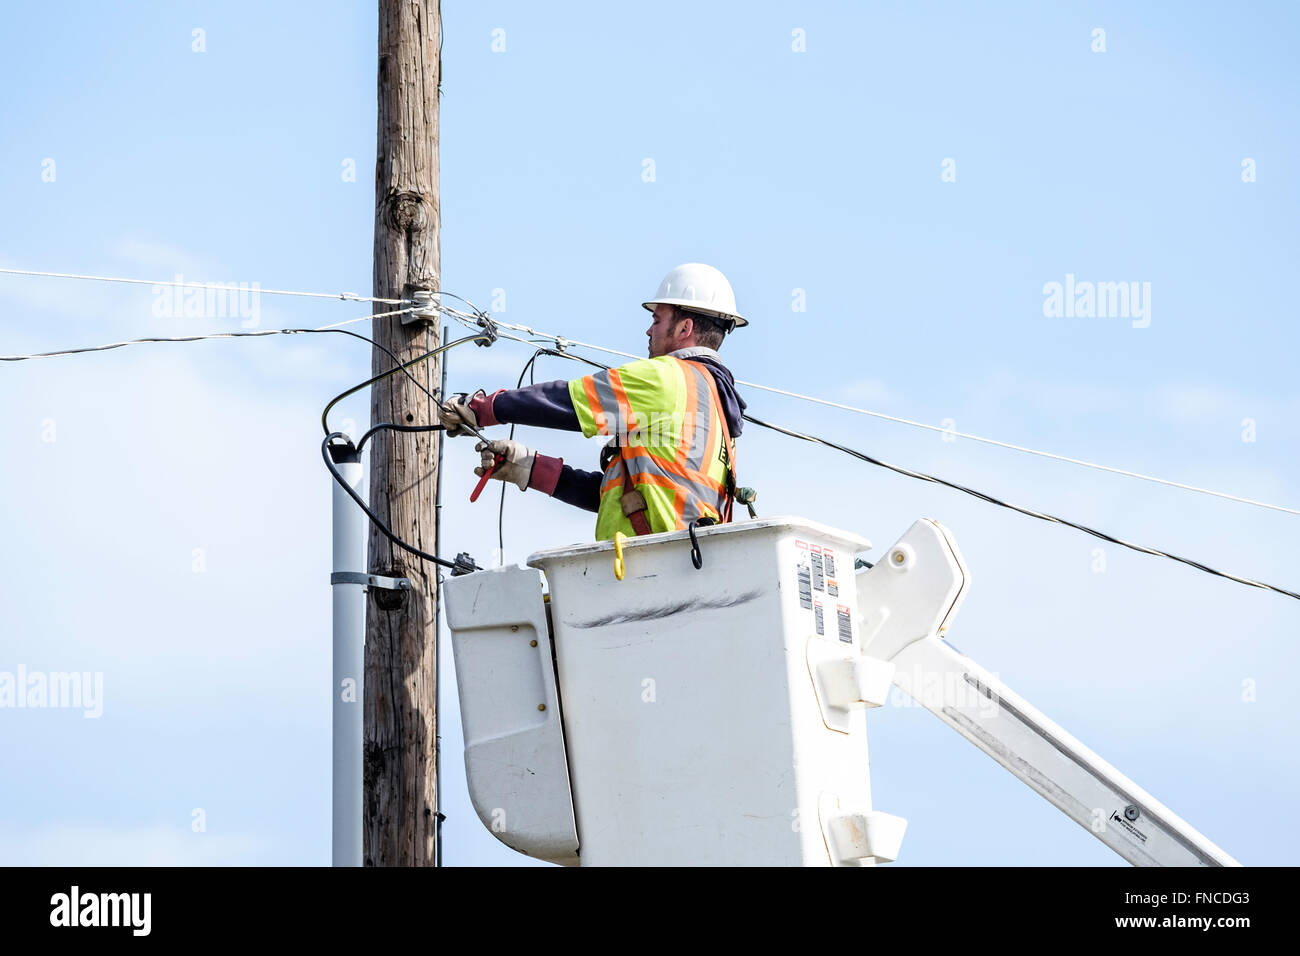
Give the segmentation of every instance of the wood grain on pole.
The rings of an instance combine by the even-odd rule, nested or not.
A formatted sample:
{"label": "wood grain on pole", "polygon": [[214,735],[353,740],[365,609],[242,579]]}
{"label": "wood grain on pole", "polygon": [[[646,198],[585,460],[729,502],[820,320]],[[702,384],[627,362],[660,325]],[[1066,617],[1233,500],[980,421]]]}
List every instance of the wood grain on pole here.
{"label": "wood grain on pole", "polygon": [[[414,588],[406,593],[371,589],[367,607],[364,698],[364,788],[363,853],[366,866],[419,866],[435,864],[436,808],[435,618],[437,568],[396,548],[373,526],[369,538],[369,568],[373,573],[409,577]],[[440,277],[438,136],[441,26],[439,0],[379,0],[378,111],[373,286],[375,297],[398,298],[415,288],[437,289]],[[434,520],[438,433],[402,433],[387,431],[375,437],[371,454],[370,503],[398,537],[429,553],[438,553]],[[371,423],[429,424],[437,421],[434,404],[403,375],[393,375],[371,389]],[[438,323],[401,325],[400,316],[373,320],[373,337],[404,361],[437,346]],[[412,369],[432,391],[439,381],[439,361],[431,359]],[[379,349],[373,351],[374,375],[391,367],[391,360]]]}

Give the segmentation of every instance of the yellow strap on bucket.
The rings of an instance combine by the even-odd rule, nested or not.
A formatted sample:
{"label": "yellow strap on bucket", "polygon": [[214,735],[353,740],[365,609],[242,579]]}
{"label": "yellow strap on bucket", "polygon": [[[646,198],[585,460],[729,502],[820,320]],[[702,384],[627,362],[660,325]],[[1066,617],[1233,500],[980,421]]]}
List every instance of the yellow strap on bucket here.
{"label": "yellow strap on bucket", "polygon": [[625,571],[625,565],[623,553],[623,546],[628,537],[622,531],[615,533],[614,538],[615,559],[614,562],[614,571],[616,578],[620,581],[624,579]]}

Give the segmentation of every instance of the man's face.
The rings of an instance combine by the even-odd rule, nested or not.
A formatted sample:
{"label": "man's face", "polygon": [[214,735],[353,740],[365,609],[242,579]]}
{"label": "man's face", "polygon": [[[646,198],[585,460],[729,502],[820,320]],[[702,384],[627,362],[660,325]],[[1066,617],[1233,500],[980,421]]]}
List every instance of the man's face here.
{"label": "man's face", "polygon": [[654,308],[652,323],[647,330],[649,357],[653,358],[667,354],[685,346],[683,339],[688,337],[685,333],[685,323],[676,319],[676,310],[673,306],[658,304]]}

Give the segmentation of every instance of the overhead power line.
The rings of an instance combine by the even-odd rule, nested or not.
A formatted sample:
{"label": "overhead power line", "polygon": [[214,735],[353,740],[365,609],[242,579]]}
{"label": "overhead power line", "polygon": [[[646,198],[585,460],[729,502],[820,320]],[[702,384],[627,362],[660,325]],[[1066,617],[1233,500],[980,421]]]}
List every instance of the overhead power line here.
{"label": "overhead power line", "polygon": [[[453,347],[470,342],[477,342],[481,345],[487,345],[497,337],[510,339],[531,347],[535,350],[531,359],[525,365],[525,372],[537,360],[538,356],[544,354],[585,363],[600,368],[606,368],[606,366],[580,355],[574,355],[567,351],[569,346],[574,346],[606,352],[612,355],[619,355],[632,359],[641,357],[629,353],[567,338],[548,333],[544,333],[525,325],[517,325],[509,323],[498,323],[467,301],[468,306],[475,309],[473,315],[434,303],[434,309],[451,316],[482,333],[460,339],[454,342],[450,342],[424,354],[417,356],[405,363],[400,362],[390,350],[384,349],[368,337],[339,327],[373,319],[399,315],[409,312],[416,311],[416,307],[410,306],[387,312],[378,312],[321,326],[311,329],[254,329],[207,333],[196,336],[181,336],[136,338],[121,342],[110,342],[106,345],[77,347],[79,349],[66,349],[44,352],[35,352],[29,355],[0,355],[0,362],[24,362],[31,359],[50,358],[61,355],[74,355],[82,352],[105,351],[132,345],[144,345],[155,342],[197,342],[215,338],[252,338],[270,336],[286,336],[286,334],[339,333],[359,339],[381,348],[393,361],[393,367],[348,390],[330,401],[321,417],[321,421],[326,433],[325,443],[321,449],[327,464],[331,466],[328,454],[328,446],[334,437],[344,437],[337,433],[330,433],[328,418],[329,412],[339,401],[395,373],[402,372],[414,382],[431,399],[438,399],[409,372],[412,366]],[[788,436],[826,446],[869,463],[920,480],[942,485],[1002,507],[1045,521],[1063,525],[1127,548],[1133,550],[1178,562],[1216,576],[1255,588],[1260,588],[1300,600],[1300,593],[1241,576],[1218,570],[1205,564],[1164,551],[1130,542],[1075,522],[1007,502],[975,489],[925,473],[894,465],[852,448],[824,438],[801,432],[746,415],[745,420]],[[1294,510],[1251,500],[1198,488],[1194,486],[1174,483],[1112,468],[1101,466],[1105,471],[1115,471],[1138,477],[1143,477],[1161,484],[1168,484],[1218,497],[1229,498],[1236,501],[1258,505],[1280,511],[1290,511],[1295,514]],[[449,562],[412,546],[394,535],[369,509],[365,509],[370,519],[379,525],[382,532],[399,546],[422,558],[428,559],[448,567],[455,567],[458,562]],[[740,384],[781,394],[843,408],[849,411],[859,411],[869,415],[874,413],[833,402],[828,402],[805,395],[753,384],[753,382],[740,382]],[[437,431],[442,425],[421,425],[421,427],[412,427],[390,423],[383,423],[371,429],[360,442],[363,447],[365,439],[375,432],[390,428],[394,431]],[[499,328],[511,328],[555,343],[555,349],[537,349],[538,342],[500,332]],[[895,419],[890,416],[879,416],[906,424],[914,424],[924,428],[933,428],[932,426],[903,419]],[[1001,445],[1016,450],[1033,450],[990,440],[991,444]],[[1077,459],[1063,459],[1073,463],[1088,464]],[[338,472],[330,467],[330,472],[339,480]],[[523,373],[520,373],[520,381],[523,381]],[[1053,458],[1061,458],[1056,455],[1048,455]],[[943,432],[947,429],[934,429]]]}
{"label": "overhead power line", "polygon": [[[1284,506],[1094,462],[1031,448],[844,404],[821,398],[748,381],[736,379],[737,384],[809,402],[987,444],[1011,450],[1210,496],[1294,515],[1300,515],[1300,509]],[[644,357],[538,330],[525,326],[502,322],[479,313],[497,327],[508,328],[556,343],[556,348],[561,351],[571,346],[584,348],[632,359]],[[474,324],[472,318],[450,309],[447,313],[467,324]]]}
{"label": "overhead power line", "polygon": [[[1263,582],[1215,569],[1200,562],[1157,549],[1130,542],[1079,523],[1004,501],[986,493],[942,478],[891,464],[825,438],[807,434],[745,414],[746,421],[800,440],[821,444],[866,462],[912,478],[938,484],[1033,518],[1066,526],[1106,541],[1141,553],[1164,558],[1187,565],[1200,571],[1245,585],[1271,591],[1300,601],[1300,593]],[[570,359],[600,368],[609,367],[593,360],[561,350],[542,349],[534,352],[525,369],[541,354]],[[537,348],[537,342],[498,332],[500,337]],[[566,340],[568,345],[580,345],[572,340]]]}
{"label": "overhead power line", "polygon": [[[121,277],[63,273],[5,268],[0,268],[0,273],[18,275],[120,283],[170,287],[206,289],[216,290],[238,288],[236,283],[179,282],[167,280],[152,280]],[[327,293],[270,289],[258,287],[248,290],[263,294],[334,299],[373,303],[403,305],[403,301],[399,299],[390,299],[361,296],[351,292],[335,293]]]}
{"label": "overhead power line", "polygon": [[[1289,507],[1104,464],[959,431],[759,383],[736,379],[737,384],[808,402],[1045,458],[1274,511],[1300,516],[1300,509]],[[506,328],[551,341],[559,352],[573,346],[631,359],[641,358],[634,354],[495,319],[466,299],[448,292],[437,292],[432,306],[442,313],[472,327]],[[33,276],[208,289],[232,288],[228,283],[191,283],[0,268],[0,273]],[[14,361],[118,348],[124,345],[158,341],[196,341],[207,336],[196,337],[154,338],[83,348],[20,356],[0,356],[0,361]],[[257,289],[268,294],[316,297],[401,305],[409,305],[408,301],[359,296],[353,293],[326,293],[284,290]],[[473,314],[441,305],[440,299],[445,296],[466,302]],[[410,311],[402,309],[334,325]],[[269,330],[264,332],[221,334],[277,334]]]}
{"label": "overhead power line", "polygon": [[[412,311],[411,307],[359,317],[315,328],[281,328],[261,330],[237,330],[182,336],[160,337],[146,337],[98,345],[19,355],[0,355],[0,361],[15,362],[109,350],[143,344],[191,342],[223,338],[255,337],[284,334],[342,331],[341,326],[383,317],[399,315]],[[369,342],[369,338],[353,333],[346,333]]]}
{"label": "overhead power line", "polygon": [[818,436],[803,433],[746,415],[746,420],[795,438],[824,445],[864,461],[909,477],[942,485],[975,497],[992,504],[1038,519],[1067,526],[1103,540],[1138,552],[1170,559],[1210,574],[1250,586],[1268,590],[1299,600],[1300,593],[1215,569],[1194,560],[1185,558],[1160,550],[1133,543],[1070,520],[1039,512],[998,499],[988,494],[948,480],[888,463],[851,448]]}
{"label": "overhead power line", "polygon": [[[139,344],[190,342],[213,339],[259,337],[278,335],[325,333],[343,334],[368,343],[384,352],[394,362],[394,367],[362,385],[348,391],[331,402],[326,412],[340,400],[374,382],[401,371],[433,401],[437,403],[438,397],[409,372],[410,366],[429,355],[403,365],[394,352],[367,336],[345,329],[340,326],[412,312],[413,307],[354,318],[314,328],[285,328],[246,331],[242,330],[173,337],[149,337],[102,345],[17,356],[0,356],[0,361],[18,361],[108,350]],[[470,336],[460,341],[477,341],[478,337]]]}
{"label": "overhead power line", "polygon": [[[499,336],[537,349],[539,339],[553,341],[555,349],[537,350],[525,368],[529,368],[539,355],[548,354],[606,368],[601,363],[567,352],[568,347],[586,348],[635,360],[640,356],[511,323],[500,322],[459,296],[439,292],[431,307],[482,333],[449,343],[402,364],[390,350],[383,349],[394,362],[394,367],[337,396],[326,407],[321,420],[327,434],[326,447],[334,436],[327,425],[328,412],[340,400],[399,371],[411,378],[430,398],[437,399],[410,374],[409,367],[451,347],[473,341],[486,346]],[[921,480],[936,483],[1040,520],[1061,524],[1140,553],[1163,557],[1241,584],[1268,590],[1300,600],[1300,593],[1222,571],[1164,551],[1132,543],[1078,523],[1002,501],[983,492],[941,478],[891,464],[825,438],[809,435],[747,415],[743,416],[750,422],[802,440],[822,444],[867,462]],[[1300,514],[1298,510],[989,439],[737,379],[738,384],[841,409],[966,438],[1024,452],[1282,512]],[[0,361],[17,361],[106,350],[137,344],[322,332],[340,332],[376,345],[370,338],[338,328],[343,325],[416,311],[415,305],[309,329],[244,330],[175,337],[150,337],[103,345],[16,356],[0,356]],[[441,305],[439,298],[445,294],[461,300],[474,310],[473,314]],[[437,430],[440,426],[407,427],[384,422],[367,433],[367,438],[376,430]],[[397,539],[388,531],[391,540],[421,557],[447,564],[444,559],[435,558]],[[534,341],[500,332],[503,327],[534,336]],[[29,273],[70,278],[100,278],[51,273]],[[105,281],[146,281],[109,279]],[[317,292],[300,294],[323,296]],[[370,299],[379,302],[399,300]],[[378,519],[367,511],[373,521]]]}
{"label": "overhead power line", "polygon": [[[737,384],[808,402],[1045,458],[1279,512],[1300,516],[1300,509],[1271,503],[1120,468],[891,415],[822,398],[749,381],[737,379]],[[437,310],[470,326],[506,328],[552,341],[561,353],[570,345],[637,360],[641,356],[495,319],[464,298],[440,291],[435,296],[448,296],[464,302],[473,310],[473,315],[435,303]],[[20,275],[198,288],[231,288],[218,283],[187,283],[0,268],[0,273]],[[261,293],[338,299],[388,304],[407,305],[403,300],[362,297],[352,293],[328,293],[259,289]],[[171,339],[150,339],[26,356],[0,356],[0,360],[10,361],[102,350],[148,341],[190,341],[195,339],[182,337]],[[373,317],[395,314],[410,310],[404,309],[391,313],[380,313]]]}
{"label": "overhead power line", "polygon": [[1238,502],[1300,516],[1300,510],[1204,488],[1120,468],[1031,448],[907,419],[767,386],[736,380],[741,384],[798,399],[915,427],[1063,462]]}

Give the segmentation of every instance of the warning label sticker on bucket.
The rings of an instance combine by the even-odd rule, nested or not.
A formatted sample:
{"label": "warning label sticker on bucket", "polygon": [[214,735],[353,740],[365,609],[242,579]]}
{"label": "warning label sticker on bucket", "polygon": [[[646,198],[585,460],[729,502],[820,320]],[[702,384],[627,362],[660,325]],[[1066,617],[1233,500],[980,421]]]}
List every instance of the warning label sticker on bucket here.
{"label": "warning label sticker on bucket", "polygon": [[847,606],[837,605],[837,615],[838,633],[839,639],[843,642],[852,643],[853,639],[850,609]]}
{"label": "warning label sticker on bucket", "polygon": [[823,558],[817,545],[813,545],[814,550],[811,555],[812,583],[813,588],[817,590],[824,590]]}
{"label": "warning label sticker on bucket", "polygon": [[829,548],[825,548],[823,553],[824,557],[825,573],[828,579],[836,577],[836,570],[834,554],[833,550]]}
{"label": "warning label sticker on bucket", "polygon": [[822,603],[819,600],[814,603],[814,610],[816,634],[824,636],[825,632],[824,621],[824,611]]}
{"label": "warning label sticker on bucket", "polygon": [[797,569],[798,579],[798,589],[801,607],[806,608],[813,608],[812,600],[811,573],[809,566],[801,561]]}

